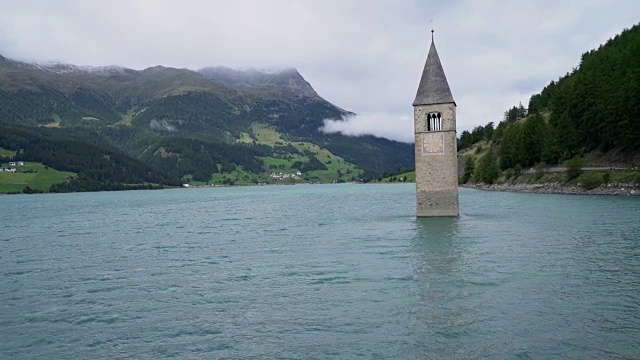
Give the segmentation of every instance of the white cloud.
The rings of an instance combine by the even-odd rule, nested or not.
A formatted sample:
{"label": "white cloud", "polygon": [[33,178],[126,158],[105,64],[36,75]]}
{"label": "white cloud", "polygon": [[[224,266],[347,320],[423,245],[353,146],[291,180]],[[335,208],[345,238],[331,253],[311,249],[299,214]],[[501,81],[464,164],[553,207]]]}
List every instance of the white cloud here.
{"label": "white cloud", "polygon": [[385,113],[371,113],[369,114],[358,114],[345,116],[340,120],[324,119],[324,125],[318,130],[328,133],[339,133],[349,136],[356,136],[371,135],[379,137],[384,137],[393,140],[408,143],[414,143],[413,118],[408,116],[396,115]]}

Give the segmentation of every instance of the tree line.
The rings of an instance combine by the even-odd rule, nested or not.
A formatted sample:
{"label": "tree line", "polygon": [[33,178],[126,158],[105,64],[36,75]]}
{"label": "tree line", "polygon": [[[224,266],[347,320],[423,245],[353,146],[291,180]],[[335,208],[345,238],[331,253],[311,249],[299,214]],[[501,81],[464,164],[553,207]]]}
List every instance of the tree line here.
{"label": "tree line", "polygon": [[612,38],[597,49],[582,54],[579,66],[571,72],[546,86],[540,94],[533,95],[529,102],[529,112],[534,113],[547,111],[551,113],[549,124],[566,139],[564,150],[574,154],[595,149],[609,150],[616,147],[622,147],[637,150],[640,146],[640,60],[640,23]]}
{"label": "tree line", "polygon": [[[8,126],[0,124],[0,147],[15,151],[14,160],[39,162],[58,170],[78,173],[77,177],[65,183],[52,187],[51,191],[80,191],[121,190],[141,187],[177,186],[182,184],[184,175],[191,174],[194,180],[208,181],[213,173],[233,171],[238,165],[249,171],[259,173],[263,171],[263,164],[259,157],[273,155],[272,147],[261,145],[237,145],[222,143],[207,143],[196,139],[169,137],[162,138],[149,147],[139,160],[112,148],[106,143],[91,140],[92,137],[72,136],[64,130]],[[57,133],[65,131],[64,137]]]}
{"label": "tree line", "polygon": [[579,67],[548,85],[538,94],[530,97],[528,109],[520,104],[505,111],[504,117],[494,130],[493,122],[462,133],[457,147],[460,151],[482,140],[490,141],[491,150],[472,165],[467,162],[462,180],[470,180],[476,172],[476,181],[493,182],[499,175],[501,170],[520,169],[540,164],[555,165],[596,150],[606,151],[614,149],[632,153],[640,150],[640,60],[640,26],[636,25],[630,29],[626,30],[595,50],[583,54]]}

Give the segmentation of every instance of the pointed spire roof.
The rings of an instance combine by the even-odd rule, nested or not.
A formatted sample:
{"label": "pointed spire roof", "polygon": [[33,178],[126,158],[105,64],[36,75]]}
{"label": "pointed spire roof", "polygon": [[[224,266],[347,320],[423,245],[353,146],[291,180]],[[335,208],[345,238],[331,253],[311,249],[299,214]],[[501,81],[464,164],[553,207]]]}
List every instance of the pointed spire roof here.
{"label": "pointed spire roof", "polygon": [[416,96],[413,106],[438,104],[451,103],[455,103],[437,52],[433,38],[433,30],[432,32],[432,40]]}

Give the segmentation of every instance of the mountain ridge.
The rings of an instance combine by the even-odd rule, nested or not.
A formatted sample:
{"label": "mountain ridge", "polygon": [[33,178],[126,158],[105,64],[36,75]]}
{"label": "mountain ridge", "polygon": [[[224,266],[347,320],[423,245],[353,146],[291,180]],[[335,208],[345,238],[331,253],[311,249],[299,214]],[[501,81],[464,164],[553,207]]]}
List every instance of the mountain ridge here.
{"label": "mountain ridge", "polygon": [[[211,67],[195,70],[158,66],[137,70],[118,66],[90,67],[58,63],[46,65],[4,60],[0,64],[0,124],[4,124],[4,134],[0,134],[0,145],[27,159],[44,159],[51,164],[64,164],[65,159],[47,157],[43,150],[65,145],[67,157],[78,157],[77,162],[89,167],[100,162],[83,158],[83,154],[74,153],[82,146],[67,146],[65,142],[71,136],[79,143],[86,142],[144,163],[156,171],[145,182],[156,183],[158,179],[173,184],[191,179],[205,182],[220,176],[214,174],[244,174],[259,183],[275,163],[288,171],[308,169],[310,181],[347,181],[413,167],[413,146],[375,137],[349,137],[338,134],[325,134],[319,130],[325,119],[342,119],[349,112],[322,98],[296,69],[290,68],[268,71],[252,69],[238,70],[222,67]],[[282,140],[265,143],[256,132],[258,128],[273,131]],[[105,178],[104,172],[86,168],[86,174],[101,174],[88,188],[95,188],[95,182],[122,180]],[[95,150],[92,156],[112,156]],[[122,160],[119,164],[132,165],[134,161]],[[32,146],[34,142],[46,142],[46,146]],[[73,168],[82,176],[83,169]],[[335,160],[343,165],[336,167]]]}
{"label": "mountain ridge", "polygon": [[218,82],[228,86],[245,86],[249,87],[270,85],[277,86],[283,86],[291,88],[300,96],[322,98],[305,79],[295,67],[288,67],[279,69],[235,68],[224,66],[207,66],[196,70],[187,68],[181,68],[158,65],[147,67],[139,70],[118,65],[104,65],[100,66],[88,65],[79,65],[63,62],[53,61],[38,63],[26,62],[7,58],[0,54],[0,61],[7,63],[18,69],[38,70],[59,75],[75,74],[80,75],[99,75],[107,77],[112,76],[126,75],[134,77],[154,73],[163,72],[200,74],[205,79]]}

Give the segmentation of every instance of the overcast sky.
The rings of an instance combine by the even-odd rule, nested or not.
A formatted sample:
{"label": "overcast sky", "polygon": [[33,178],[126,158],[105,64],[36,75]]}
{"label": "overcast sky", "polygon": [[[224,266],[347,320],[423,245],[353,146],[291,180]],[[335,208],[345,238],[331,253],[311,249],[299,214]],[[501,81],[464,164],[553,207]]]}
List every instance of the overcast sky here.
{"label": "overcast sky", "polygon": [[323,97],[335,104],[361,115],[333,128],[351,134],[369,133],[403,141],[413,140],[412,105],[430,42],[431,19],[435,30],[436,45],[458,108],[458,132],[492,121],[499,122],[505,110],[521,101],[526,107],[530,96],[577,65],[582,53],[597,46],[640,20],[640,0],[542,0],[538,1],[478,0],[435,1],[431,0],[228,0],[222,1],[106,0],[102,1],[42,0],[0,0],[0,54],[15,59],[39,62],[53,60],[83,65],[120,65],[138,69],[156,65],[196,69],[206,66],[252,67],[265,68],[296,67]]}

